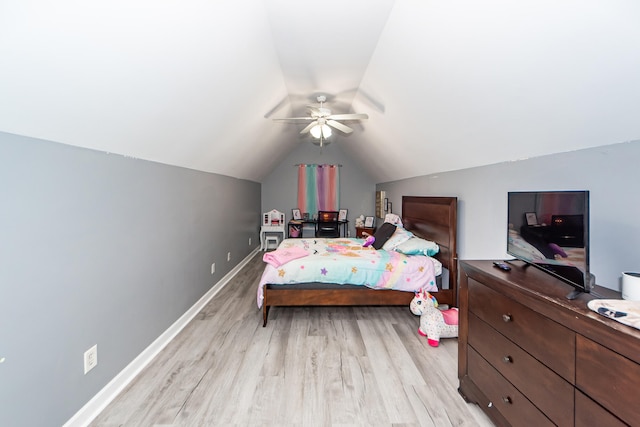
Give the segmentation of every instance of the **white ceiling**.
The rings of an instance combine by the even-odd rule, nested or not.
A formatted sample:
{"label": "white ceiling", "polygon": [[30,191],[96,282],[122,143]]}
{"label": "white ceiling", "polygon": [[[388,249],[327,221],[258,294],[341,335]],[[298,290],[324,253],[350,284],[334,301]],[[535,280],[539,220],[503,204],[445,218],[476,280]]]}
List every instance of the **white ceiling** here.
{"label": "white ceiling", "polygon": [[447,1],[413,0],[325,0],[318,2],[287,0],[97,0],[89,1],[5,0],[0,3],[0,130],[149,160],[258,181],[262,180],[296,145],[310,142],[297,134],[303,126],[274,122],[272,118],[306,114],[305,106],[324,93],[333,112],[363,112],[371,116],[349,136],[336,136],[335,141],[379,182],[640,139],[640,2],[633,0],[469,0]]}

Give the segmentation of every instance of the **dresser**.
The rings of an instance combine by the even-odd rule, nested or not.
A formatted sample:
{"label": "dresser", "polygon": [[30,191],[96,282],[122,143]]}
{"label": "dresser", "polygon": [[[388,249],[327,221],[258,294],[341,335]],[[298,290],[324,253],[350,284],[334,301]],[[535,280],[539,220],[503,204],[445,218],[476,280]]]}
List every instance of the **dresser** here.
{"label": "dresser", "polygon": [[518,261],[512,261],[510,272],[494,268],[492,261],[462,261],[459,297],[460,316],[458,373],[460,394],[469,402],[478,404],[498,426],[608,426],[640,425],[640,331],[592,312],[586,304],[592,298],[620,298],[620,294],[598,286],[592,294],[581,294],[575,301],[565,298],[573,287],[538,269]]}

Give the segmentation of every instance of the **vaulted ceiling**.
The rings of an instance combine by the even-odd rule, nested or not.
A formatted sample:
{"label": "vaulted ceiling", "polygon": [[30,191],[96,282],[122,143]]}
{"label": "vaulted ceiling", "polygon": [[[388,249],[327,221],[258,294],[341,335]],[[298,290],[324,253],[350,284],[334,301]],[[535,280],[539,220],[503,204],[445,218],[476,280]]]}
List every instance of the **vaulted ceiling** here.
{"label": "vaulted ceiling", "polygon": [[366,112],[370,119],[361,123],[352,123],[355,132],[349,136],[335,134],[332,140],[379,182],[640,139],[640,3],[635,0],[451,0],[324,0],[320,2],[285,0],[98,0],[88,1],[6,0],[0,3],[0,131],[23,135],[257,181],[262,180],[298,144],[310,144],[310,137],[298,135],[303,126],[276,122],[272,118],[303,115],[319,94],[326,95],[332,112]]}

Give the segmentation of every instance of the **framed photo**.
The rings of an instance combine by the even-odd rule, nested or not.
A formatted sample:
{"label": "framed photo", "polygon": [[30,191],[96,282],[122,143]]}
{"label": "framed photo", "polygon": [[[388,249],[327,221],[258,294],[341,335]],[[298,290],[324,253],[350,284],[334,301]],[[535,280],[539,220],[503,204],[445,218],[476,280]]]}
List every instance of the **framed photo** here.
{"label": "framed photo", "polygon": [[347,220],[347,216],[348,210],[346,209],[340,209],[339,211],[338,220],[341,221],[345,221]]}
{"label": "framed photo", "polygon": [[301,212],[300,209],[292,209],[292,213],[294,221],[295,220],[301,220],[302,218]]}
{"label": "framed photo", "polygon": [[370,228],[374,226],[374,222],[375,218],[372,216],[366,216],[365,218],[364,225],[365,227]]}
{"label": "framed photo", "polygon": [[537,216],[535,212],[527,212],[525,214],[527,225],[530,226],[538,225],[538,223]]}
{"label": "framed photo", "polygon": [[386,192],[384,191],[376,191],[375,200],[375,213],[379,218],[383,218],[385,213],[385,206]]}

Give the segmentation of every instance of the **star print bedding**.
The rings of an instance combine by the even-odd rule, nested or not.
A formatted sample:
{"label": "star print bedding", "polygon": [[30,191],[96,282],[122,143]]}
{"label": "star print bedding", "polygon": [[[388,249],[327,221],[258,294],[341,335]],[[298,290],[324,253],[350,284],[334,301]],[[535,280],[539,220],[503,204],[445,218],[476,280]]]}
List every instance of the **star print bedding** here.
{"label": "star print bedding", "polygon": [[424,290],[437,293],[436,276],[441,273],[441,264],[433,258],[422,255],[405,255],[397,251],[376,250],[370,246],[363,247],[363,239],[349,238],[327,239],[297,239],[285,239],[276,250],[268,255],[270,259],[274,259],[274,253],[280,251],[283,255],[280,259],[292,258],[284,263],[268,262],[258,287],[257,304],[262,307],[264,284],[286,285],[315,282],[338,284],[363,285],[375,289],[390,289],[408,291]]}

